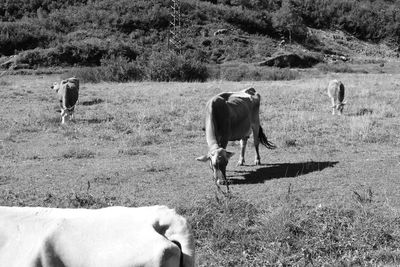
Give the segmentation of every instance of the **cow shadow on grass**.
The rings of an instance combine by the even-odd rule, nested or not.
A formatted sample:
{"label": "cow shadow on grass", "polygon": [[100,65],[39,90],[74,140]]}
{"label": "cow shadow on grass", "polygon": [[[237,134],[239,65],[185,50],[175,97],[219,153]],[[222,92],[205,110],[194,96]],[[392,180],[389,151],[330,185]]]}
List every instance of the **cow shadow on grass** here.
{"label": "cow shadow on grass", "polygon": [[85,106],[90,106],[99,104],[104,102],[104,100],[99,98],[95,98],[95,99],[88,100],[80,102],[79,104]]}
{"label": "cow shadow on grass", "polygon": [[285,163],[269,164],[259,168],[253,171],[249,171],[241,170],[233,171],[233,175],[227,175],[230,184],[252,184],[263,183],[268,180],[275,179],[284,178],[295,177],[322,170],[329,167],[334,167],[339,161],[325,161],[321,162],[309,161],[310,162],[289,163]]}
{"label": "cow shadow on grass", "polygon": [[372,115],[374,112],[374,110],[370,108],[361,108],[359,109],[355,112],[346,114],[344,115],[351,117],[357,117],[361,116]]}

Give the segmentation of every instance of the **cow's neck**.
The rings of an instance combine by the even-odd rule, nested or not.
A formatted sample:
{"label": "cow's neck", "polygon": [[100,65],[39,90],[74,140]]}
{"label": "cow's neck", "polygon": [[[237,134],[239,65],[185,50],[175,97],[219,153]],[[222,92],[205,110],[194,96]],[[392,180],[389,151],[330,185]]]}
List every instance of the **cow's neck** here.
{"label": "cow's neck", "polygon": [[222,147],[220,146],[216,143],[214,144],[209,145],[211,144],[209,144],[208,148],[209,146],[209,152],[216,150]]}
{"label": "cow's neck", "polygon": [[216,135],[216,128],[212,117],[211,115],[206,118],[206,138],[209,150],[210,151],[212,151],[220,147],[217,136]]}

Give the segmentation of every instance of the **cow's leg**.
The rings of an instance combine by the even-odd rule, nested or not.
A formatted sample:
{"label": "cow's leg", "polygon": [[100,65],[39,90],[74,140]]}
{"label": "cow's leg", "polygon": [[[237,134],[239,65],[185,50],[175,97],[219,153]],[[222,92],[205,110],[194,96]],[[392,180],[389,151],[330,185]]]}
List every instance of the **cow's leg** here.
{"label": "cow's leg", "polygon": [[331,98],[332,108],[332,115],[335,115],[336,106],[334,98]]}
{"label": "cow's leg", "polygon": [[241,147],[241,151],[238,163],[237,162],[237,166],[241,166],[244,165],[245,161],[244,156],[245,158],[245,151],[248,139],[248,137],[245,137],[241,139],[240,142]]}
{"label": "cow's leg", "polygon": [[74,116],[75,106],[71,107],[68,111],[70,118],[71,122],[74,118]]}
{"label": "cow's leg", "polygon": [[255,159],[255,165],[260,165],[260,161],[259,146],[260,141],[259,134],[260,125],[258,124],[256,124],[252,126],[253,130],[253,134],[254,144],[256,154]]}
{"label": "cow's leg", "polygon": [[343,113],[343,107],[341,103],[338,105],[339,116],[340,115],[344,114]]}
{"label": "cow's leg", "polygon": [[67,113],[65,109],[61,109],[61,124],[64,124],[65,122],[65,118],[67,115]]}

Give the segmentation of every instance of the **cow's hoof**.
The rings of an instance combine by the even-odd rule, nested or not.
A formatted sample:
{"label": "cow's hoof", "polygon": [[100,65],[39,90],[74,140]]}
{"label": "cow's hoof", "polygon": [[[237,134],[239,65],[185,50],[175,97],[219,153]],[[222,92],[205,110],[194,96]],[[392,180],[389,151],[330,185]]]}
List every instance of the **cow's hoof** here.
{"label": "cow's hoof", "polygon": [[228,180],[218,179],[217,182],[218,185],[225,185],[229,184]]}
{"label": "cow's hoof", "polygon": [[255,165],[261,165],[261,164],[260,160],[255,160]]}

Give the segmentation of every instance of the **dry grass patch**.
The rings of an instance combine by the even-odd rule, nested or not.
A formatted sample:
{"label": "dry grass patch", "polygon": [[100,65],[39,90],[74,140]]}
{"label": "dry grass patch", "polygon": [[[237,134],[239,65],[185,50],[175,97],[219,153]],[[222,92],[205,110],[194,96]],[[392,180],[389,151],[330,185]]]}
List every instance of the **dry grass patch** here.
{"label": "dry grass patch", "polygon": [[[328,80],[339,77],[332,74],[315,77],[306,77],[306,72],[302,72],[302,78],[295,81],[224,82],[219,80],[207,83],[82,83],[82,99],[88,104],[76,106],[76,121],[61,127],[59,115],[54,110],[56,99],[49,96],[48,86],[59,77],[13,77],[13,87],[0,92],[4,100],[0,122],[0,173],[13,179],[0,182],[0,199],[2,205],[65,207],[100,207],[110,205],[138,206],[160,204],[178,208],[188,218],[195,232],[199,266],[276,266],[283,265],[300,266],[312,261],[314,265],[398,265],[398,230],[399,184],[398,152],[400,129],[397,120],[400,109],[398,86],[399,75],[352,74],[344,73],[340,75],[346,87],[347,103],[343,116],[332,116],[325,88]],[[228,145],[229,150],[236,153],[229,163],[227,174],[234,183],[231,187],[234,197],[227,199],[215,196],[215,185],[208,166],[196,162],[194,158],[208,152],[203,128],[206,101],[219,92],[240,90],[250,86],[254,87],[261,95],[260,120],[268,138],[279,147],[273,151],[260,147],[262,166],[253,165],[254,150],[251,137],[246,154],[247,166],[235,166],[240,150],[238,143]],[[357,200],[353,188],[360,184],[374,191],[371,201],[366,193],[356,190],[361,197]],[[28,87],[35,93],[11,98],[12,93]],[[362,108],[372,108],[373,114],[355,114]],[[294,196],[287,196],[287,185],[292,183]],[[386,199],[395,207],[389,208]]]}
{"label": "dry grass patch", "polygon": [[95,153],[92,151],[88,149],[79,147],[72,147],[70,148],[62,154],[62,157],[68,159],[74,158],[76,159],[93,158],[95,157]]}

